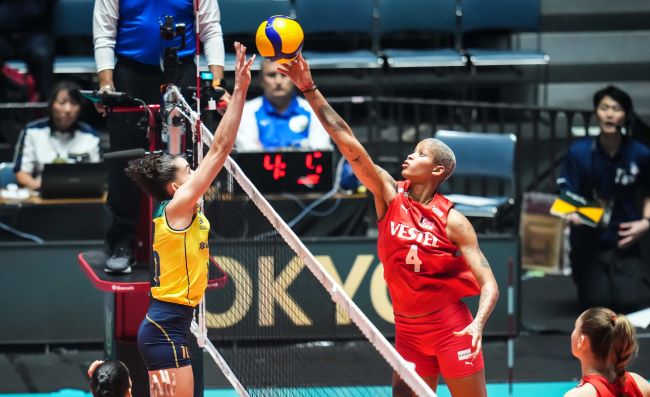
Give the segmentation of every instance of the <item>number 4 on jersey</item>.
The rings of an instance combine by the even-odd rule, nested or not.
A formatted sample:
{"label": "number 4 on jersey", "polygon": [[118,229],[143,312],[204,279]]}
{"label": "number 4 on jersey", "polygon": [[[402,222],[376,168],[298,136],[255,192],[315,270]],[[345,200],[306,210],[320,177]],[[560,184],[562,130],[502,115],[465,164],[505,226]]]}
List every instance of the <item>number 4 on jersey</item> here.
{"label": "number 4 on jersey", "polygon": [[407,253],[405,263],[409,265],[413,265],[414,267],[414,272],[419,272],[422,261],[419,259],[417,249],[417,245],[413,244]]}

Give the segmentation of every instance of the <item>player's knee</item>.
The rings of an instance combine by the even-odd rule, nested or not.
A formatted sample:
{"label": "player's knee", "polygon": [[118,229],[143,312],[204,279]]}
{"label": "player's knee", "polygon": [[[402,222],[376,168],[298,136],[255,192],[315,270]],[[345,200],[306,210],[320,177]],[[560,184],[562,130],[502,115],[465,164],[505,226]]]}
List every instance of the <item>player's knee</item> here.
{"label": "player's knee", "polygon": [[392,397],[411,397],[412,395],[411,390],[401,377],[400,377],[395,373],[393,373],[392,380]]}

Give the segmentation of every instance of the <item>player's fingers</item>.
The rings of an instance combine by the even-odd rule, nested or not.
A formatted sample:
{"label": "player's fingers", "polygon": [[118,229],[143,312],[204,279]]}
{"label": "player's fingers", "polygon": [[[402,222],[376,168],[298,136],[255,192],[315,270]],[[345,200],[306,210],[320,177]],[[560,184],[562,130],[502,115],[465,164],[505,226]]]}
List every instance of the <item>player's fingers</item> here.
{"label": "player's fingers", "polygon": [[249,60],[248,60],[246,65],[247,69],[250,69],[255,60],[256,56],[256,54],[253,54]]}
{"label": "player's fingers", "polygon": [[478,338],[478,334],[474,333],[472,336],[472,348],[476,347]]}
{"label": "player's fingers", "polygon": [[176,377],[175,373],[172,373],[171,375],[171,379],[170,386],[171,384],[170,390],[171,390],[170,394],[172,395],[175,393],[176,381]]}
{"label": "player's fingers", "polygon": [[151,381],[150,390],[150,391],[153,396],[159,396],[163,393],[162,392],[159,380],[157,375],[153,373]]}
{"label": "player's fingers", "polygon": [[452,333],[456,336],[460,336],[467,335],[468,331],[466,327],[465,329],[464,329],[460,331],[455,331]]}

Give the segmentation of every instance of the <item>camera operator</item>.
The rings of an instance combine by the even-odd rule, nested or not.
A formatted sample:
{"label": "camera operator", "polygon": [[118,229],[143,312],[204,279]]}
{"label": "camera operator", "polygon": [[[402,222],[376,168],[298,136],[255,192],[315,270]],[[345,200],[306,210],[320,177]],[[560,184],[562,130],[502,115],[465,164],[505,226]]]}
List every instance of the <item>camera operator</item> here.
{"label": "camera operator", "polygon": [[[165,1],[143,0],[96,0],[93,19],[94,46],[100,91],[122,91],[149,104],[160,103],[161,86],[171,83],[181,88],[195,86],[196,67],[193,59],[196,44],[194,8],[193,0],[173,0]],[[133,197],[139,197],[139,191],[124,173],[125,163],[113,162],[109,169],[109,187],[108,204],[112,214],[112,220],[106,235],[106,249],[109,256],[106,265],[106,271],[112,273],[130,273],[134,261],[133,254],[136,224],[139,218],[139,204],[133,201]],[[215,87],[224,87],[223,78],[224,48],[217,0],[201,0],[199,4],[199,32]],[[146,115],[142,112],[126,113],[107,113],[105,107],[98,106],[98,111],[107,118],[111,151],[139,148],[148,148]],[[230,96],[226,93],[222,99],[227,103]]]}

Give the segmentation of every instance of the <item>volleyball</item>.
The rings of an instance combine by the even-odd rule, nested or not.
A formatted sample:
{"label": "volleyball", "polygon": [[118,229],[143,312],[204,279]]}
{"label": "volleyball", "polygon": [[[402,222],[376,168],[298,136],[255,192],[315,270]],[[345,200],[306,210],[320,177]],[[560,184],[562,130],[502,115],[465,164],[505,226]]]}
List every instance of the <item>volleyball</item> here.
{"label": "volleyball", "polygon": [[304,34],[302,28],[296,20],[286,16],[277,15],[269,18],[261,23],[258,28],[256,34],[256,44],[259,54],[273,62],[283,63],[287,63],[293,60],[300,52],[302,48],[304,40]]}

